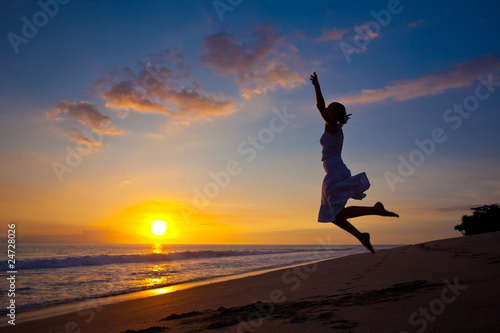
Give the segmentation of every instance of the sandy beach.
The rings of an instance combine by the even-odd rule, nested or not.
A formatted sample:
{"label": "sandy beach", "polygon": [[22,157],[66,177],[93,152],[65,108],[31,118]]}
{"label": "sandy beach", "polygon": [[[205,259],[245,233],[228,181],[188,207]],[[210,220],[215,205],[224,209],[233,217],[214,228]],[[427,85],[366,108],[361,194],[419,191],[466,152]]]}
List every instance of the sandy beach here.
{"label": "sandy beach", "polygon": [[279,270],[259,275],[196,287],[171,293],[102,306],[98,303],[92,308],[55,317],[22,323],[8,327],[7,332],[120,332],[135,333],[186,332],[439,332],[500,332],[500,284],[500,232],[487,234],[441,240],[378,251],[374,254],[359,254],[298,267]]}

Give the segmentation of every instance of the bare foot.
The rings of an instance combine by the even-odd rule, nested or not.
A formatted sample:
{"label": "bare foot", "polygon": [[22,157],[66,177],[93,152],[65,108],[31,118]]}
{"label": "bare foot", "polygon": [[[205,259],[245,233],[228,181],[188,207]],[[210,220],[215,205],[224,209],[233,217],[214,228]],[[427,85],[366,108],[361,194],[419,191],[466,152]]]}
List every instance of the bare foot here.
{"label": "bare foot", "polygon": [[399,215],[392,212],[390,212],[386,210],[381,202],[377,202],[374,206],[378,211],[378,215],[385,216],[399,217]]}
{"label": "bare foot", "polygon": [[372,254],[375,252],[370,242],[370,234],[368,233],[361,233],[360,237],[359,239],[363,246],[365,246]]}

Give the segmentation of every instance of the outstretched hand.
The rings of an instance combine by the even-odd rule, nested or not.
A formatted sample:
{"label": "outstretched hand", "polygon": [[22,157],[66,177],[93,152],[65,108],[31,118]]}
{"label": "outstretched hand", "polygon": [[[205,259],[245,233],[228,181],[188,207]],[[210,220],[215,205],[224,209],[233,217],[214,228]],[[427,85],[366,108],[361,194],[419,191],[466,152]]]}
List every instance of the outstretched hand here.
{"label": "outstretched hand", "polygon": [[318,78],[316,73],[314,71],[313,75],[310,76],[310,79],[312,83],[315,87],[319,87],[319,83]]}

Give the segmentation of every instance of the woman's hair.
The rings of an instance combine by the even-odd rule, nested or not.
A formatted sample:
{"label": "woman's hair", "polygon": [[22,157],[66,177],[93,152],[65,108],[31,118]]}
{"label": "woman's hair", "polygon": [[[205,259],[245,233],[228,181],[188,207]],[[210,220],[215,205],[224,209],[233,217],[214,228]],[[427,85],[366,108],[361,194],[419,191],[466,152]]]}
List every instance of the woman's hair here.
{"label": "woman's hair", "polygon": [[327,110],[331,109],[336,111],[336,119],[339,123],[344,124],[347,122],[346,115],[346,110],[344,105],[340,103],[336,102],[332,102],[334,103],[329,104],[327,108]]}

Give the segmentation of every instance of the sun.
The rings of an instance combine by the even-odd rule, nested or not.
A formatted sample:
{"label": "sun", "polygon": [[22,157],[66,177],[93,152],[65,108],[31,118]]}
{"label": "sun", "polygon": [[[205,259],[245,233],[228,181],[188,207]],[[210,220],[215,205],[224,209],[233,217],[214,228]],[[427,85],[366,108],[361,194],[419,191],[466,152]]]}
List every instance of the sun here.
{"label": "sun", "polygon": [[167,229],[167,224],[165,221],[159,220],[157,220],[152,222],[151,229],[152,233],[157,236],[161,236],[164,235]]}

